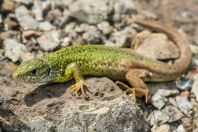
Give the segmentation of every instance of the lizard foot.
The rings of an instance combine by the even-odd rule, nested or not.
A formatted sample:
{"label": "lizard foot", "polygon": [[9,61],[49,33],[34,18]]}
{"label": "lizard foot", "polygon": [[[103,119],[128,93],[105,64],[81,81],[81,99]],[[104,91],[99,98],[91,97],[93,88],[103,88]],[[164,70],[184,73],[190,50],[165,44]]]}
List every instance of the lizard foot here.
{"label": "lizard foot", "polygon": [[85,91],[85,88],[88,88],[88,86],[85,82],[84,80],[79,80],[81,81],[75,82],[77,83],[71,86],[71,91],[70,91],[72,95],[77,97],[78,98],[82,98],[80,97],[81,93],[85,98],[88,98],[87,94],[86,96],[84,89]]}
{"label": "lizard foot", "polygon": [[136,102],[136,96],[135,89],[133,88],[128,87],[127,85],[119,81],[116,81],[116,85],[121,85],[124,89],[125,87],[124,91],[125,90],[127,95],[133,96]]}
{"label": "lizard foot", "polygon": [[148,100],[149,89],[147,88],[136,87],[132,88],[129,87],[125,84],[121,82],[117,81],[116,80],[116,84],[119,85],[123,86],[124,87],[127,94],[128,95],[136,97],[136,96],[140,96],[144,95],[145,97],[145,101],[147,104]]}

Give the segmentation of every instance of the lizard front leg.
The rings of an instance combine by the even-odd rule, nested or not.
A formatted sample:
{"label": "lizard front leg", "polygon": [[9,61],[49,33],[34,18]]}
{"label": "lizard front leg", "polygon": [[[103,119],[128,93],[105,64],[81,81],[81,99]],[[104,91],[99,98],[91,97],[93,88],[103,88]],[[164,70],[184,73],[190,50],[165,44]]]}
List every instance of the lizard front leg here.
{"label": "lizard front leg", "polygon": [[133,96],[136,96],[137,93],[137,96],[141,96],[144,95],[145,97],[145,102],[148,102],[148,98],[149,90],[148,86],[144,83],[143,78],[146,77],[151,76],[151,73],[148,71],[144,69],[130,69],[126,74],[126,79],[133,88],[129,88],[128,86],[121,82],[117,82],[115,83],[120,84],[127,88],[127,90],[126,90],[128,94],[133,94]]}
{"label": "lizard front leg", "polygon": [[84,88],[87,88],[88,86],[85,82],[84,80],[81,72],[80,69],[76,63],[72,63],[67,66],[63,77],[62,78],[64,82],[65,80],[65,82],[73,78],[75,79],[76,83],[77,84],[72,85],[71,88],[71,94],[77,97],[77,98],[81,98],[80,97],[81,92],[83,96],[86,97],[87,97],[84,91]]}

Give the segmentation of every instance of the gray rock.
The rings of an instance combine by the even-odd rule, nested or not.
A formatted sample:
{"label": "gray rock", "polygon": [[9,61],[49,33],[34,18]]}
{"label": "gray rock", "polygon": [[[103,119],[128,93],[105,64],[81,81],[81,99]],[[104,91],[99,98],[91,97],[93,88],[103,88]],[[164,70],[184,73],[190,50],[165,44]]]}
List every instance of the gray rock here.
{"label": "gray rock", "polygon": [[72,16],[79,20],[79,21],[86,22],[92,24],[96,24],[103,21],[107,19],[108,15],[112,10],[112,1],[106,0],[88,0],[80,0],[73,2],[69,7],[69,11],[71,12],[71,16]]}
{"label": "gray rock", "polygon": [[189,79],[185,78],[182,78],[178,80],[177,79],[176,84],[177,88],[181,90],[187,90],[192,87],[193,81]]}
{"label": "gray rock", "polygon": [[196,99],[197,102],[198,100],[198,79],[195,79],[193,84],[192,87],[191,92],[195,95]]}
{"label": "gray rock", "polygon": [[163,110],[162,108],[162,112],[167,115],[168,115],[169,119],[167,122],[171,123],[176,121],[180,120],[183,116],[182,112],[176,107],[174,106],[166,106]]}
{"label": "gray rock", "polygon": [[102,31],[102,33],[106,35],[111,33],[113,31],[113,27],[106,21],[105,21],[103,22],[102,22],[97,25],[98,29]]}
{"label": "gray rock", "polygon": [[181,111],[185,114],[189,114],[188,113],[192,108],[193,107],[191,102],[185,97],[177,96],[176,99],[177,105]]}
{"label": "gray rock", "polygon": [[20,3],[27,4],[27,5],[34,2],[32,1],[34,0],[12,0],[18,3]]}
{"label": "gray rock", "polygon": [[28,126],[30,127],[31,131],[32,132],[52,132],[54,129],[54,124],[51,122],[42,117],[35,117],[35,118],[30,121],[32,122],[29,122]]}
{"label": "gray rock", "polygon": [[2,61],[5,57],[3,55],[3,49],[0,49],[0,61]]}
{"label": "gray rock", "polygon": [[135,9],[134,10],[135,4],[134,6],[133,0],[114,0],[114,8],[113,6],[114,10],[114,13],[113,18],[114,22],[116,22],[121,21],[122,17],[126,14],[128,13],[128,14],[133,12]]}
{"label": "gray rock", "polygon": [[60,35],[59,31],[50,31],[52,32],[47,32],[45,33],[37,39],[38,42],[40,47],[45,51],[51,51],[58,47],[60,43]]}
{"label": "gray rock", "polygon": [[177,132],[186,132],[186,131],[183,125],[179,125],[176,131]]}
{"label": "gray rock", "polygon": [[164,124],[159,126],[157,125],[153,126],[151,130],[153,132],[170,132],[170,125],[166,124]]}
{"label": "gray rock", "polygon": [[63,38],[63,40],[61,44],[62,47],[66,47],[70,45],[71,43],[71,38],[70,37],[67,37]]}
{"label": "gray rock", "polygon": [[20,25],[24,30],[35,29],[38,27],[38,21],[36,21],[33,17],[28,14],[28,11],[26,7],[25,6],[21,6],[15,9],[15,13],[16,17],[19,22]]}
{"label": "gray rock", "polygon": [[167,122],[168,122],[169,118],[169,116],[168,115],[163,113],[162,111],[158,110],[154,110],[154,111],[150,113],[147,120],[148,120],[150,125],[152,126],[158,124],[163,124]]}
{"label": "gray rock", "polygon": [[22,56],[26,51],[27,53],[27,50],[25,46],[14,39],[5,39],[3,43],[4,45],[5,56],[12,60],[14,62],[18,61]]}
{"label": "gray rock", "polygon": [[108,43],[105,43],[105,45],[109,46],[122,47],[126,47],[131,45],[128,43],[130,39],[131,40],[136,34],[136,32],[133,28],[129,27],[127,27],[122,30],[120,31],[115,31],[115,32],[111,34],[110,38],[110,42],[111,41],[113,45],[108,45]]}
{"label": "gray rock", "polygon": [[40,22],[38,26],[39,29],[43,31],[50,31],[55,29],[55,28],[52,24],[47,21],[43,21],[45,22]]}
{"label": "gray rock", "polygon": [[35,0],[33,4],[32,11],[35,15],[35,19],[38,21],[42,21],[43,19],[43,11],[49,6],[50,2],[51,1],[43,1]]}
{"label": "gray rock", "polygon": [[160,89],[158,90],[156,91],[158,92],[155,92],[151,99],[151,103],[154,104],[152,105],[158,109],[161,109],[166,103],[166,97],[177,94],[180,92],[176,89],[171,89],[173,90],[167,89]]}
{"label": "gray rock", "polygon": [[[118,99],[118,100],[114,102],[114,100],[110,106],[112,106],[111,107],[103,105],[99,101],[97,105],[102,105],[102,106],[101,106],[97,108],[93,108],[85,110],[81,110],[77,109],[77,111],[70,113],[66,113],[66,115],[63,122],[58,126],[58,132],[63,132],[66,130],[69,132],[73,132],[73,131],[77,132],[88,131],[102,131],[106,132],[110,131],[119,132],[127,132],[132,131],[136,132],[143,131],[148,131],[148,126],[144,120],[141,119],[143,119],[142,112],[138,111],[141,109],[138,109],[133,106],[128,102],[126,101],[122,101]],[[89,105],[85,107],[89,108]]]}
{"label": "gray rock", "polygon": [[83,39],[85,39],[88,43],[93,44],[101,44],[102,42],[103,35],[98,31],[87,31],[89,32],[85,32],[83,35]]}

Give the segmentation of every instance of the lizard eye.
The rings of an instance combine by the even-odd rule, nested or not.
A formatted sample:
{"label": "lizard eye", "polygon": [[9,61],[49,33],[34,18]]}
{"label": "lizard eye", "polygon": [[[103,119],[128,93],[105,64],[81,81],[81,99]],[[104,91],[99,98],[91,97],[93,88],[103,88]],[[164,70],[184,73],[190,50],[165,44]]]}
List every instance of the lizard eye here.
{"label": "lizard eye", "polygon": [[35,70],[33,70],[31,71],[32,75],[35,75],[37,71]]}

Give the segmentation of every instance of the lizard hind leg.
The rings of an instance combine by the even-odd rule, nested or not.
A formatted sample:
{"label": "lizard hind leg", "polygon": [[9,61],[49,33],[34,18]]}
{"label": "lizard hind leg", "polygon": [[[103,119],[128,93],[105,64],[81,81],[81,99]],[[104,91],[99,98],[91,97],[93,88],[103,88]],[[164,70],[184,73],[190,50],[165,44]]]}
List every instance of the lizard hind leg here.
{"label": "lizard hind leg", "polygon": [[144,95],[145,97],[145,101],[147,104],[148,100],[149,88],[147,86],[144,82],[143,79],[145,77],[151,76],[151,73],[148,71],[144,69],[130,69],[126,74],[126,79],[130,84],[133,88],[132,94],[134,91],[137,96],[141,96]]}

